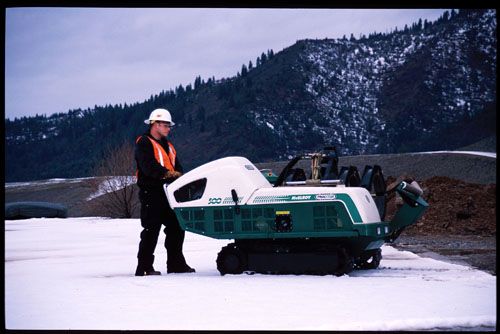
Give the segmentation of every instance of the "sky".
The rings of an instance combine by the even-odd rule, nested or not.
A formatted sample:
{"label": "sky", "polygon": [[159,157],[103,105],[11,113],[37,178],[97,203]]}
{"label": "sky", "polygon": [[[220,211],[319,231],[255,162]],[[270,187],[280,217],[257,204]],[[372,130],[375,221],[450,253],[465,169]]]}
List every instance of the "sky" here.
{"label": "sky", "polygon": [[5,220],[5,325],[7,329],[56,330],[355,330],[387,331],[392,330],[479,330],[494,331],[496,327],[496,277],[463,264],[450,263],[438,258],[422,257],[407,251],[399,251],[388,245],[382,246],[382,260],[377,270],[356,270],[345,276],[278,275],[248,274],[221,276],[216,268],[217,252],[232,240],[217,240],[187,232],[184,247],[184,254],[189,265],[197,269],[195,274],[165,274],[166,253],[163,245],[164,235],[161,231],[155,254],[155,269],[162,272],[161,276],[135,277],[136,256],[141,228],[139,219],[108,219],[100,217],[79,218],[36,218],[24,220]]}
{"label": "sky", "polygon": [[275,54],[299,40],[350,37],[351,33],[356,37],[376,32],[387,33],[406,24],[410,25],[420,19],[434,22],[446,9],[351,9],[189,8],[43,8],[6,8],[5,61],[5,118],[63,113],[80,108],[84,109],[107,105],[142,102],[152,95],[192,83],[198,75],[206,81],[210,78],[220,79],[235,76],[250,60],[255,66],[257,57],[271,49]]}

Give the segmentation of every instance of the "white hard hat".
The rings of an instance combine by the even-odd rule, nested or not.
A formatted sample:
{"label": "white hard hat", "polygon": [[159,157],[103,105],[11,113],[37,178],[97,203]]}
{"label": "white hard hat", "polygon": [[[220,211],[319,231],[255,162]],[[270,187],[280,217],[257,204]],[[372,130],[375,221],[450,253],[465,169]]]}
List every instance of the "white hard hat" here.
{"label": "white hard hat", "polygon": [[162,121],[169,122],[171,126],[175,124],[172,120],[170,112],[167,109],[159,108],[152,111],[148,119],[145,120],[144,123],[149,124],[155,121]]}

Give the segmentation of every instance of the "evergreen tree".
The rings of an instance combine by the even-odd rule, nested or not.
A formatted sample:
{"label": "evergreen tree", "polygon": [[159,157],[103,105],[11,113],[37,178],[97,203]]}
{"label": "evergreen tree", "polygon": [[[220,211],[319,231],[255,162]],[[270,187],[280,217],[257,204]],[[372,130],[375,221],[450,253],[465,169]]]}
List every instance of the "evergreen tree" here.
{"label": "evergreen tree", "polygon": [[444,22],[447,22],[449,18],[449,12],[447,11],[446,10],[443,14],[442,18]]}
{"label": "evergreen tree", "polygon": [[425,31],[426,30],[430,27],[430,23],[426,20],[428,19],[424,19],[424,23],[423,27]]}
{"label": "evergreen tree", "polygon": [[261,63],[263,64],[267,61],[267,57],[265,53],[263,52],[262,51],[261,58]]}
{"label": "evergreen tree", "polygon": [[244,77],[246,76],[248,72],[247,68],[245,64],[243,64],[242,67],[241,72],[241,76]]}
{"label": "evergreen tree", "polygon": [[422,19],[419,19],[418,23],[417,24],[416,29],[417,31],[421,31],[422,29]]}
{"label": "evergreen tree", "polygon": [[185,92],[184,88],[181,83],[177,88],[176,86],[175,92],[177,97],[178,97],[182,96]]}
{"label": "evergreen tree", "polygon": [[200,87],[202,83],[201,76],[197,76],[194,82],[194,88],[195,90],[199,88]]}

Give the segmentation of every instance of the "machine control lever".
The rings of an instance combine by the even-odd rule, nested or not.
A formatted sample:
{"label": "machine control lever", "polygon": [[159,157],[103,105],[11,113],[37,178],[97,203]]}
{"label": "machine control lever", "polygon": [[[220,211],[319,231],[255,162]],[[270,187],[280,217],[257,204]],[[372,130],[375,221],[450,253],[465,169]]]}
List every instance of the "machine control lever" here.
{"label": "machine control lever", "polygon": [[240,209],[238,203],[238,196],[235,189],[232,189],[231,192],[232,198],[235,203],[235,213],[238,214],[240,213]]}

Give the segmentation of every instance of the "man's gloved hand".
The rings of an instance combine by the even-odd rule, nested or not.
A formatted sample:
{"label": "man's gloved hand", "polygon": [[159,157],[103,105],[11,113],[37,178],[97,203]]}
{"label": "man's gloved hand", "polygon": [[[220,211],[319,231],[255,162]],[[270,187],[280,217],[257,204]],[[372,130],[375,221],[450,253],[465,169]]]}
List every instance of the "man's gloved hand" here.
{"label": "man's gloved hand", "polygon": [[165,176],[165,178],[175,178],[175,179],[181,176],[183,174],[177,171],[168,171]]}

